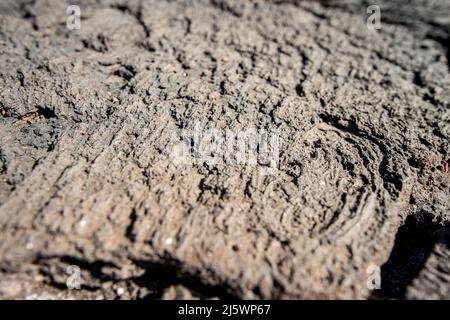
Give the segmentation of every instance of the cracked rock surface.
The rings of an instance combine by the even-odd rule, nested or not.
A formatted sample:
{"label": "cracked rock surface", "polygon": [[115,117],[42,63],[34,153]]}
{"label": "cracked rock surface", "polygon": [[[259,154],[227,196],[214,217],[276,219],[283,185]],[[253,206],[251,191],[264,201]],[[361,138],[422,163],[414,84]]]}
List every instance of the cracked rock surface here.
{"label": "cracked rock surface", "polygon": [[[60,299],[227,298],[303,299],[428,298],[450,299],[450,174],[447,169],[450,158],[450,4],[449,0],[380,1],[382,29],[373,31],[366,27],[368,1],[237,1],[227,0],[168,1],[74,0],[81,9],[81,30],[69,30],[66,25],[68,2],[56,0],[1,1],[0,12],[0,298]],[[239,164],[230,160],[179,165],[173,161],[174,133],[194,130],[198,126],[220,132],[253,129],[275,132],[279,142],[279,161],[275,174],[260,175],[267,162]],[[368,268],[374,265],[382,268],[382,288],[373,292],[367,286]],[[81,269],[81,290],[68,290],[66,268],[74,264]]]}

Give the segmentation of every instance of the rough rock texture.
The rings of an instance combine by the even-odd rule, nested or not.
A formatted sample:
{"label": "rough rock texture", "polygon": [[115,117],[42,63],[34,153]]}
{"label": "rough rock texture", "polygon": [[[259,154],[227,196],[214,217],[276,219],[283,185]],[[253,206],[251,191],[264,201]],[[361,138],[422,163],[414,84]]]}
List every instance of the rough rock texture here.
{"label": "rough rock texture", "polygon": [[415,279],[412,286],[408,290],[407,297],[417,299],[449,299],[450,295],[450,277],[449,262],[450,258],[448,244],[446,245],[440,244],[435,246],[425,266],[425,270],[420,273],[417,279]]}
{"label": "rough rock texture", "polygon": [[[157,1],[83,0],[70,2],[81,6],[81,30],[66,29],[67,2],[56,0],[3,1],[0,8],[0,297],[5,298],[347,298],[389,297],[402,298],[450,298],[449,242],[441,237],[449,232],[450,204],[450,174],[445,170],[450,159],[450,93],[449,52],[450,4],[448,0],[380,1],[382,29],[370,31],[366,26],[366,1]],[[249,166],[226,161],[179,166],[173,161],[174,133],[193,129],[197,125],[218,130],[263,129],[276,133],[280,143],[278,173],[262,176],[259,170],[270,165],[262,161]],[[382,290],[375,294],[366,287],[368,266],[383,266]],[[82,290],[67,291],[65,269],[74,264],[82,269]]]}

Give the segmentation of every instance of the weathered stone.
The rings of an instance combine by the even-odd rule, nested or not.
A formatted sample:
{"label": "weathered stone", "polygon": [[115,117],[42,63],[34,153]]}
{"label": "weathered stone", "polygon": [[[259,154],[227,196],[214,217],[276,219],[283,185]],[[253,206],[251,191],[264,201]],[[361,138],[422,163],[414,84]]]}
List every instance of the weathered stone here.
{"label": "weathered stone", "polygon": [[[381,266],[389,259],[398,228],[406,216],[426,212],[448,229],[450,173],[444,171],[444,164],[450,161],[450,75],[448,66],[449,20],[437,12],[450,12],[449,1],[433,1],[434,7],[418,0],[411,4],[382,1],[382,28],[377,31],[366,28],[365,5],[354,1],[188,1],[78,1],[83,17],[80,30],[66,29],[66,3],[56,0],[36,1],[0,6],[0,165],[0,267],[5,277],[20,277],[27,269],[46,277],[36,285],[64,287],[67,265],[77,265],[82,269],[83,285],[96,289],[85,298],[101,298],[186,297],[197,291],[200,297],[277,298],[367,298],[373,293],[367,286],[368,266]],[[261,176],[261,168],[271,168],[271,162],[243,163],[224,161],[178,165],[173,158],[176,132],[195,129],[198,125],[218,132],[263,129],[276,134],[280,144],[278,170]],[[406,296],[418,297],[430,287],[421,273]],[[443,283],[435,297],[448,299],[448,282]],[[6,289],[0,292],[4,296],[19,295]],[[448,258],[439,260],[448,270]]]}

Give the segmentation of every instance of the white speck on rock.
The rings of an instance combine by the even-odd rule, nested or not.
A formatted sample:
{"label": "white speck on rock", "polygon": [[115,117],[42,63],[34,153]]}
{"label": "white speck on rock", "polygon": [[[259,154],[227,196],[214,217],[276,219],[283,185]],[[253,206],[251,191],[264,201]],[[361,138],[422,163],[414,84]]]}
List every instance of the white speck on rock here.
{"label": "white speck on rock", "polygon": [[116,291],[119,296],[122,296],[120,295],[124,294],[125,291],[124,288],[119,287]]}
{"label": "white speck on rock", "polygon": [[79,223],[79,227],[82,228],[84,228],[86,226],[87,222],[85,219],[82,219]]}

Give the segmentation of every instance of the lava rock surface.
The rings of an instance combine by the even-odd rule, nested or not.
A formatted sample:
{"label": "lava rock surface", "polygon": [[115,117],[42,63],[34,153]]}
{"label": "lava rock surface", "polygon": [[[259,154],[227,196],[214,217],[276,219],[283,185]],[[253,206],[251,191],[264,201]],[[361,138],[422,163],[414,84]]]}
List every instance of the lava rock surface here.
{"label": "lava rock surface", "polygon": [[[382,28],[374,31],[366,27],[368,1],[242,1],[220,0],[175,1],[75,0],[81,11],[81,30],[69,30],[66,26],[68,2],[56,0],[2,1],[0,15],[0,298],[83,298],[87,299],[200,298],[291,299],[450,298],[450,174],[447,169],[450,161],[450,1],[380,1]],[[275,174],[261,175],[261,168],[270,167],[270,163],[240,164],[232,161],[202,162],[180,165],[173,161],[174,133],[194,130],[199,125],[205,129],[238,131],[250,128],[276,133],[279,143],[279,159]],[[81,267],[82,290],[66,290],[67,269],[71,264]],[[375,265],[382,269],[382,289],[374,291],[367,287],[368,267]]]}

